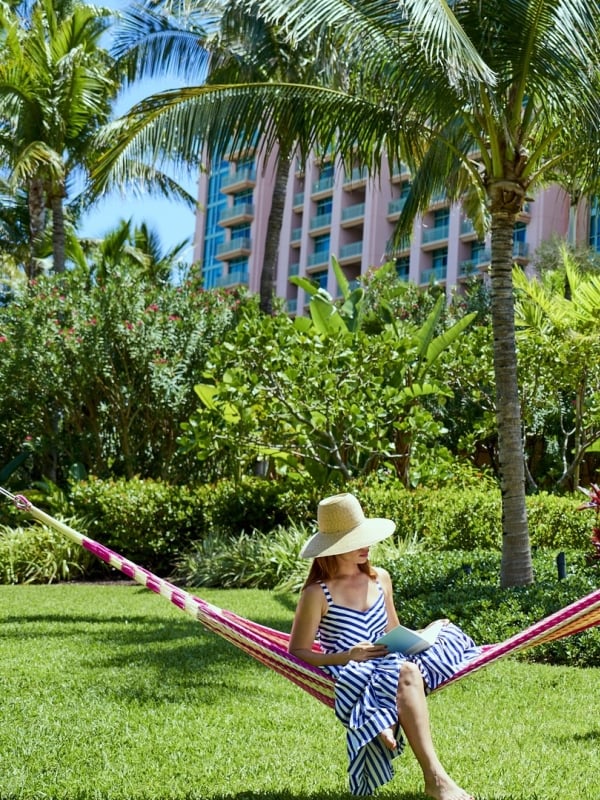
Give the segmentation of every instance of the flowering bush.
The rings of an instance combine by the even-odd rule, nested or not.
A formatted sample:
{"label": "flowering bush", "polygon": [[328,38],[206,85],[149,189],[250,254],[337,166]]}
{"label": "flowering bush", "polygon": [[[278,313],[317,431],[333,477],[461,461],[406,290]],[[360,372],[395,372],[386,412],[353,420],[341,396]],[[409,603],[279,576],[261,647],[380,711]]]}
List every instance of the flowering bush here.
{"label": "flowering bush", "polygon": [[21,296],[0,310],[0,464],[9,463],[22,449],[27,438],[33,455],[26,463],[28,472],[21,475],[25,481],[47,477],[62,485],[76,464],[79,474],[86,472],[101,476],[134,476],[178,479],[189,476],[196,465],[194,459],[178,452],[177,438],[182,420],[187,419],[197,404],[193,388],[205,366],[206,352],[236,322],[238,306],[246,300],[235,293],[206,292],[193,283],[177,286],[158,286],[125,274],[96,285],[86,275],[74,272],[33,282]]}
{"label": "flowering bush", "polygon": [[591,560],[600,561],[600,487],[596,484],[592,484],[590,489],[579,487],[582,492],[588,496],[588,501],[580,505],[577,510],[591,509],[595,511],[595,521],[590,538],[593,547],[593,551],[591,555]]}

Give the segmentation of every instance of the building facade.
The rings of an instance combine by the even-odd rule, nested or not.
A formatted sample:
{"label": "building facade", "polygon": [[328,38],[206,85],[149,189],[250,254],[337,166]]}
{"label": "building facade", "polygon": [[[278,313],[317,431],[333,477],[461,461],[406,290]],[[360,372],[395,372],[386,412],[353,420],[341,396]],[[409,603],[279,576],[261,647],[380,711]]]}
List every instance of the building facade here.
{"label": "building facade", "polygon": [[[403,164],[389,168],[384,164],[379,176],[370,179],[365,169],[358,167],[348,171],[330,158],[310,158],[307,163],[294,162],[289,173],[282,228],[280,234],[276,292],[291,313],[303,313],[308,297],[288,279],[296,275],[311,278],[335,297],[339,294],[330,259],[336,255],[349,282],[392,259],[400,276],[420,286],[435,282],[445,285],[448,295],[475,273],[486,273],[490,263],[489,238],[481,242],[459,204],[450,204],[444,196],[434,197],[428,211],[415,220],[411,236],[394,245],[394,229],[410,186],[410,174]],[[258,293],[275,176],[276,154],[262,158],[254,152],[243,152],[214,163],[202,174],[199,183],[199,208],[195,238],[195,260],[201,265],[205,288],[244,285]],[[524,266],[530,263],[540,243],[556,235],[578,243],[600,248],[600,209],[597,203],[585,206],[575,222],[568,195],[558,187],[549,187],[527,203],[514,228],[514,259]]]}

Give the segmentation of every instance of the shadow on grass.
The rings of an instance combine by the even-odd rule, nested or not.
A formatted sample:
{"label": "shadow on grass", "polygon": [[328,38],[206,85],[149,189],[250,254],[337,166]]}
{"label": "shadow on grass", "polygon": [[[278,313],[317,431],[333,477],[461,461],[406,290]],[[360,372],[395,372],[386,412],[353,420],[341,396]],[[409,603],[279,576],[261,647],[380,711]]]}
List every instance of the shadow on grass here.
{"label": "shadow on grass", "polygon": [[[144,614],[104,615],[39,613],[26,611],[3,619],[2,640],[11,647],[18,648],[21,641],[52,640],[64,653],[66,649],[81,668],[89,671],[90,681],[98,671],[110,670],[111,679],[106,691],[121,698],[125,697],[135,703],[179,702],[184,689],[193,691],[197,702],[214,702],[214,691],[237,697],[242,683],[244,692],[262,694],[262,686],[252,677],[257,669],[264,670],[264,666],[240,649],[184,614],[178,620]],[[262,624],[273,626],[271,620],[261,620]]]}

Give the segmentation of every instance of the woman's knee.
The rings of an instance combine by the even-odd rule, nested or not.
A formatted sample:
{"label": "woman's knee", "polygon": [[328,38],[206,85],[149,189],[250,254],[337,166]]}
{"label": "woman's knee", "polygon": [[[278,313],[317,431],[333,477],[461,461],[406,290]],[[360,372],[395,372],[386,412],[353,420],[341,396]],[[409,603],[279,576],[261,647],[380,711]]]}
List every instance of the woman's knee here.
{"label": "woman's knee", "polygon": [[406,661],[401,666],[399,677],[399,687],[408,686],[423,686],[423,678],[417,665],[411,662]]}

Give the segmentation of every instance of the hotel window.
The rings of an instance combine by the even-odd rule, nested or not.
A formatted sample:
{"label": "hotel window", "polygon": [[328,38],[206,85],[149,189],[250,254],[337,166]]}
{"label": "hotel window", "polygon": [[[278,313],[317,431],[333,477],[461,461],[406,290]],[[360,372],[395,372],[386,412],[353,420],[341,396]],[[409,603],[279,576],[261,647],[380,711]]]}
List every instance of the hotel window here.
{"label": "hotel window", "polygon": [[316,207],[315,211],[317,216],[331,214],[332,211],[333,201],[331,197],[326,198],[316,202]]}
{"label": "hotel window", "polygon": [[331,160],[321,166],[319,173],[319,180],[330,178],[334,177],[334,164]]}
{"label": "hotel window", "polygon": [[591,203],[590,208],[589,239],[589,245],[596,251],[600,251],[600,206],[597,197],[594,197]]}
{"label": "hotel window", "polygon": [[251,205],[253,201],[253,189],[249,189],[238,193],[234,195],[233,200],[234,206],[245,205]]}
{"label": "hotel window", "polygon": [[312,273],[310,277],[318,284],[319,288],[326,290],[327,289],[328,275],[328,270],[324,270],[318,272]]}
{"label": "hotel window", "polygon": [[445,208],[437,210],[433,213],[434,228],[439,229],[449,226],[450,214],[449,208]]}
{"label": "hotel window", "polygon": [[322,236],[318,236],[314,238],[314,253],[329,253],[330,245],[330,236],[327,234]]}
{"label": "hotel window", "polygon": [[518,222],[514,224],[513,235],[513,241],[516,245],[516,243],[526,243],[527,224],[523,222]]}
{"label": "hotel window", "polygon": [[396,272],[399,279],[403,280],[407,280],[409,276],[410,262],[410,256],[407,255],[397,258],[395,263],[396,267]]}
{"label": "hotel window", "polygon": [[448,259],[448,252],[447,248],[440,248],[432,251],[432,268],[438,277],[445,277]]}
{"label": "hotel window", "polygon": [[250,224],[246,224],[242,225],[231,227],[231,240],[234,240],[246,238],[250,239],[250,234],[251,228]]}

